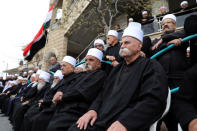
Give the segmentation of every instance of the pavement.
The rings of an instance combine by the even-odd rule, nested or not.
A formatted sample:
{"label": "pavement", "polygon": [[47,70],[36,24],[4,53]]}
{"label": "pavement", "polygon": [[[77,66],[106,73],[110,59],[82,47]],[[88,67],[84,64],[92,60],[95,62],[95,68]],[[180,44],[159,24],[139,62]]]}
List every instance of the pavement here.
{"label": "pavement", "polygon": [[9,121],[7,116],[4,116],[4,114],[0,114],[0,131],[14,131],[12,129],[12,125],[10,123],[10,121]]}

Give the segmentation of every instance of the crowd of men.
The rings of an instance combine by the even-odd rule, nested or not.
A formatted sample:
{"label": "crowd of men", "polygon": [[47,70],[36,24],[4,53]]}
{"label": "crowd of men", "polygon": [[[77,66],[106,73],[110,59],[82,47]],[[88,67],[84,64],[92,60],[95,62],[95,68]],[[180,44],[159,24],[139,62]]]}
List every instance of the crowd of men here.
{"label": "crowd of men", "polygon": [[[160,38],[152,42],[149,37],[144,37],[140,23],[134,22],[130,23],[123,33],[121,42],[118,39],[118,32],[114,30],[108,30],[106,42],[109,47],[105,47],[105,42],[101,39],[94,40],[94,48],[89,49],[86,55],[84,64],[78,65],[75,58],[71,56],[65,56],[59,64],[56,57],[51,57],[51,67],[46,72],[36,67],[20,76],[15,75],[7,77],[5,81],[0,76],[0,84],[1,88],[0,99],[0,106],[1,112],[8,116],[14,131],[81,131],[79,130],[92,131],[149,131],[152,124],[159,120],[157,130],[163,129],[165,124],[169,131],[177,131],[179,123],[184,131],[197,131],[197,99],[196,95],[197,57],[197,39],[193,39],[188,42],[182,43],[182,38],[197,33],[196,27],[197,19],[197,15],[192,15],[185,19],[184,31],[176,31],[176,16],[170,14],[163,16],[162,23],[163,33]],[[164,112],[167,106],[167,99],[169,95],[169,89],[173,89],[179,87],[180,89],[178,92],[171,94],[171,106],[169,112],[163,117]],[[151,56],[165,48],[172,43],[176,45],[174,48],[155,59],[150,59]],[[186,50],[190,47],[189,59]],[[111,61],[112,64],[102,62],[103,60],[107,61]]]}

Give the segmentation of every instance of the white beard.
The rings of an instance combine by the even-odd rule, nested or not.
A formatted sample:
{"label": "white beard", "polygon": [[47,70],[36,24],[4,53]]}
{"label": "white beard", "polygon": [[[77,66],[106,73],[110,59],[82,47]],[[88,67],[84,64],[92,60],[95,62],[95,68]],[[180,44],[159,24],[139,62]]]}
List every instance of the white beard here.
{"label": "white beard", "polygon": [[58,82],[53,82],[51,86],[51,89],[55,87],[56,86]]}
{"label": "white beard", "polygon": [[37,88],[38,92],[39,91],[46,85],[46,82],[42,82],[44,83],[38,83]]}
{"label": "white beard", "polygon": [[38,82],[34,82],[32,86],[33,87],[37,86]]}

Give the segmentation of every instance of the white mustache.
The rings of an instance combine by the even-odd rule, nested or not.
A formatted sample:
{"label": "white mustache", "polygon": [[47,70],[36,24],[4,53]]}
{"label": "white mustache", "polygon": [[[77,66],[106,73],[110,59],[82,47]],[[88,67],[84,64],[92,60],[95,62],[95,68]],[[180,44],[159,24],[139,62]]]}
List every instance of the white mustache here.
{"label": "white mustache", "polygon": [[90,65],[88,63],[87,65],[86,63],[85,68],[89,68],[91,70],[94,68]]}
{"label": "white mustache", "polygon": [[130,52],[131,51],[127,48],[124,48],[119,50],[119,55],[122,56],[122,55],[120,54],[125,53],[129,54]]}

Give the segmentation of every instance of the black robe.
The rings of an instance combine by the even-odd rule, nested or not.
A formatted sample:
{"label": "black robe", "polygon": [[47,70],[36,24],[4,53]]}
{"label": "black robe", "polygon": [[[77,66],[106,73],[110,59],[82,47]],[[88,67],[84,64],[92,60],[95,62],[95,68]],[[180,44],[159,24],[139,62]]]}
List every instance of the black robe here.
{"label": "black robe", "polygon": [[[188,44],[189,43],[183,43],[179,46],[175,47],[169,51],[162,55],[157,58],[156,58],[160,64],[161,64],[165,71],[168,77],[168,83],[170,88],[172,89],[178,87],[178,86],[181,87],[182,85],[183,78],[185,70],[189,67],[186,57],[186,51]],[[172,40],[185,37],[186,36],[184,31],[178,31],[176,32],[160,36],[162,37],[163,42],[157,49],[153,51],[153,54],[158,52],[163,49],[167,47],[166,44],[167,43]],[[158,40],[157,40],[153,42],[153,46],[156,42],[157,43]]]}
{"label": "black robe", "polygon": [[[167,95],[168,94],[167,79],[163,70],[160,64],[154,60],[150,60],[145,58],[139,57],[135,61],[128,65],[124,62],[113,69],[107,79],[104,85],[103,90],[96,99],[88,110],[94,110],[98,113],[98,118],[93,126],[89,126],[87,130],[94,131],[104,131],[114,122],[118,120],[120,122],[126,127],[128,131],[144,131],[148,129],[156,120],[160,118],[165,108]],[[80,130],[76,127],[76,123],[68,130],[71,131]]]}
{"label": "black robe", "polygon": [[46,91],[50,88],[50,84],[49,83],[45,83],[47,84],[39,91],[38,92],[37,87],[35,88],[31,88],[34,89],[31,95],[31,97],[26,97],[25,100],[26,101],[28,100],[29,102],[30,103],[23,106],[22,103],[22,102],[18,104],[15,108],[17,108],[16,113],[15,111],[13,122],[14,130],[16,131],[20,131],[20,130],[23,120],[25,112],[32,106],[38,103],[39,100],[43,98]]}
{"label": "black robe", "polygon": [[47,131],[60,131],[67,130],[72,124],[76,122],[79,117],[85,113],[88,109],[93,100],[95,99],[102,87],[106,76],[105,72],[99,69],[91,72],[86,72],[80,73],[80,77],[79,77],[69,85],[68,86],[64,88],[64,92],[61,103],[59,103],[57,109],[50,122],[47,128]]}
{"label": "black robe", "polygon": [[[119,54],[119,51],[121,46],[119,42],[117,43],[113,46],[108,47],[104,53],[103,61],[104,60],[108,61],[108,59],[106,59],[106,56],[114,56],[116,60],[116,61],[121,62],[122,60],[122,59]],[[108,74],[109,74],[113,67],[113,66],[108,64],[102,63],[102,69]]]}
{"label": "black robe", "polygon": [[183,87],[181,87],[177,94],[176,98],[175,99],[172,104],[173,108],[175,108],[176,112],[175,112],[177,120],[178,120],[182,127],[184,131],[188,131],[188,125],[191,120],[196,119],[197,119],[197,94],[196,96],[197,90],[197,64],[194,65],[194,66],[187,71],[186,72],[185,74]]}
{"label": "black robe", "polygon": [[32,123],[34,119],[34,115],[35,116],[41,112],[41,111],[45,109],[50,108],[51,104],[52,104],[52,100],[55,94],[59,88],[65,84],[65,81],[63,80],[66,79],[66,81],[69,81],[71,77],[71,76],[75,75],[72,73],[59,82],[55,87],[48,90],[46,92],[44,96],[42,105],[39,108],[38,104],[33,105],[30,109],[27,109],[29,110],[25,113],[22,128],[21,126],[21,131],[29,131],[32,127]]}
{"label": "black robe", "polygon": [[[32,117],[31,120],[32,126],[31,131],[42,131],[46,130],[47,127],[50,120],[54,113],[56,109],[56,105],[55,104],[51,104],[50,107],[48,107],[49,103],[47,102],[48,100],[45,101],[46,97],[44,99],[45,103],[44,101],[44,106],[42,106],[43,110],[39,113]],[[60,84],[58,88],[58,91],[64,91],[64,87],[66,87],[71,83],[77,79],[81,74],[81,73],[78,74],[72,73],[66,76],[64,76],[64,77]],[[43,124],[40,124],[41,123]]]}

